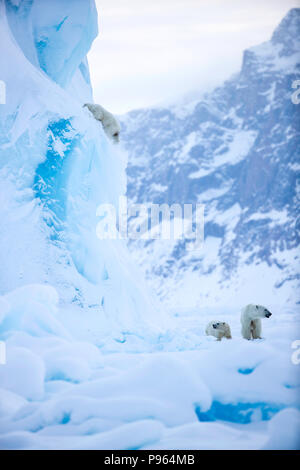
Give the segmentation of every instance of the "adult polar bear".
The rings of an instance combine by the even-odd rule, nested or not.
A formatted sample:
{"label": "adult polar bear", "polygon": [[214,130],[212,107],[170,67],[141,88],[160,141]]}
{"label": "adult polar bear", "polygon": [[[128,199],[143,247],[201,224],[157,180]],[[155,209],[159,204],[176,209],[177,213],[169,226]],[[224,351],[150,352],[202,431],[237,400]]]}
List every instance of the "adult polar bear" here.
{"label": "adult polar bear", "polygon": [[104,130],[108,137],[117,143],[119,142],[120,126],[119,122],[117,120],[114,115],[98,104],[87,103],[83,106],[88,108],[93,115],[95,119],[101,122]]}
{"label": "adult polar bear", "polygon": [[272,315],[267,308],[261,305],[250,304],[243,308],[241,313],[242,335],[247,340],[253,339],[261,339],[262,328],[261,323],[261,318],[268,318]]}

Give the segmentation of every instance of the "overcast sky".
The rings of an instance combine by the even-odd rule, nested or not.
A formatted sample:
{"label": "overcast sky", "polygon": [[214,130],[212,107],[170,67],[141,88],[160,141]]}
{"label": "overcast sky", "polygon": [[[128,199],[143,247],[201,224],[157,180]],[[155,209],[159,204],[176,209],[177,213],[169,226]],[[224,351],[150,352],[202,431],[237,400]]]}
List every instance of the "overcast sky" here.
{"label": "overcast sky", "polygon": [[269,39],[274,29],[290,8],[300,6],[300,0],[96,0],[99,24],[99,36],[94,42],[88,57],[90,68],[95,101],[116,113],[122,113],[132,109],[175,101],[190,91],[199,92],[213,88],[240,68],[244,49]]}

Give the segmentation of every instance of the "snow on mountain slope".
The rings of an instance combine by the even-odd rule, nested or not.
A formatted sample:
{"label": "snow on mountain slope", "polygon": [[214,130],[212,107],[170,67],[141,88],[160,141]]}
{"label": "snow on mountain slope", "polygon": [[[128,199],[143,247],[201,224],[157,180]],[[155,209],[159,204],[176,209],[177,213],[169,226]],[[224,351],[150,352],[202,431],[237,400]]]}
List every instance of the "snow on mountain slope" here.
{"label": "snow on mountain slope", "polygon": [[294,305],[298,302],[299,275],[298,194],[297,178],[299,174],[299,107],[291,102],[292,82],[300,75],[300,9],[292,9],[276,29],[270,41],[245,51],[241,71],[197,103],[133,111],[122,117],[124,143],[129,155],[128,173],[128,197],[132,202],[173,203],[205,203],[205,242],[202,254],[185,251],[185,241],[130,241],[129,246],[137,262],[141,265],[154,289],[170,309],[191,308],[198,306],[233,304],[237,306],[254,301],[284,308],[287,304]]}

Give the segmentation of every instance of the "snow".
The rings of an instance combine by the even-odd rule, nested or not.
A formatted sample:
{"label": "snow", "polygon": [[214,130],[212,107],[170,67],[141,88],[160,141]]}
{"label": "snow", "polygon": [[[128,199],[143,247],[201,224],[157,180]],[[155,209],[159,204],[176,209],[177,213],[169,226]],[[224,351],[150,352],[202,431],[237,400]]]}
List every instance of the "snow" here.
{"label": "snow", "polygon": [[209,213],[206,217],[207,220],[212,220],[216,223],[220,225],[226,225],[226,229],[229,231],[232,231],[240,219],[240,217],[242,210],[239,204],[236,203],[224,212]]}
{"label": "snow", "polygon": [[189,153],[192,148],[197,144],[198,140],[198,133],[196,132],[190,132],[192,133],[188,134],[184,141],[183,147],[174,153],[174,157],[173,158],[179,163],[183,163],[189,160]]}
{"label": "snow", "polygon": [[[250,450],[257,449],[264,440],[263,434],[255,433],[251,433],[234,429],[220,423],[195,423],[181,426],[174,429],[167,429],[158,445],[155,445],[155,449],[191,450],[215,450],[215,442],[218,442],[218,450],[226,450],[230,449],[241,450],[245,449]],[[153,446],[146,446],[142,449],[153,449]]]}
{"label": "snow", "polygon": [[251,215],[248,219],[249,221],[252,220],[263,220],[270,219],[271,221],[270,225],[268,226],[272,227],[275,226],[279,224],[284,224],[289,222],[289,218],[288,215],[287,210],[282,211],[278,211],[274,209],[270,210],[272,211],[262,213],[262,212],[255,213]]}
{"label": "snow", "polygon": [[[232,328],[233,339],[220,342],[204,334],[206,323],[217,315],[216,309],[204,312],[183,312],[171,318],[169,325],[151,351],[147,352],[144,345],[135,345],[134,351],[126,353],[126,344],[115,341],[114,351],[108,352],[84,340],[79,341],[70,335],[66,338],[62,326],[59,334],[46,330],[37,334],[28,323],[26,332],[21,324],[1,323],[1,330],[7,346],[7,364],[0,368],[1,391],[0,426],[0,448],[40,449],[55,448],[91,449],[183,448],[187,449],[200,448],[295,448],[297,444],[297,431],[299,427],[299,381],[298,367],[291,362],[292,343],[298,336],[300,322],[294,314],[273,310],[273,316],[263,322],[263,340],[248,342],[241,338],[239,312],[220,312],[218,318],[228,320]],[[32,301],[42,300],[45,308],[51,309],[55,300],[54,291],[35,285],[32,289]],[[22,312],[20,289],[5,296]],[[291,422],[291,430],[281,438],[280,428],[283,422]],[[23,305],[27,303],[29,291],[24,290]],[[13,310],[16,317],[21,314]]]}
{"label": "snow", "polygon": [[[229,163],[233,165],[243,160],[250,150],[255,141],[258,132],[251,131],[239,130],[232,135],[232,141],[227,144],[228,149],[224,153],[222,150],[224,149],[219,149],[219,155],[216,151],[216,156],[211,160],[208,161],[207,168],[202,168],[195,172],[189,173],[189,178],[194,179],[201,178],[209,174],[217,168]],[[186,154],[195,143],[195,137],[196,133],[189,134],[193,136],[191,139],[190,135],[188,142],[184,148]]]}
{"label": "snow", "polygon": [[201,193],[198,197],[198,201],[204,203],[204,202],[212,200],[224,195],[228,192],[231,186],[232,182],[229,181],[224,187],[220,188],[212,188],[205,191]]}
{"label": "snow", "polygon": [[217,156],[217,165],[223,165],[227,163],[235,164],[242,160],[249,152],[256,138],[257,133],[253,131],[242,131],[242,130],[235,135],[233,140],[229,144],[229,150],[221,155]]}
{"label": "snow", "polygon": [[277,414],[271,422],[270,421],[269,427],[270,437],[264,447],[264,450],[276,449],[280,448],[286,450],[299,450],[300,432],[300,413],[298,410],[290,409],[286,409]]}
{"label": "snow", "polygon": [[[290,267],[286,273],[274,262],[271,270],[266,262],[258,261],[253,266],[246,261],[254,254],[253,250],[244,252],[238,269],[228,278],[227,273],[220,267],[218,250],[222,238],[211,237],[215,242],[208,247],[213,250],[209,254],[204,245],[205,258],[197,257],[196,260],[200,271],[189,271],[185,264],[180,267],[185,276],[180,275],[168,278],[163,286],[159,278],[150,279],[152,288],[161,295],[166,309],[172,312],[183,309],[187,311],[197,309],[199,314],[205,313],[205,308],[215,308],[217,312],[225,308],[227,312],[230,305],[232,310],[238,310],[248,303],[253,303],[254,298],[256,303],[266,304],[266,291],[268,295],[268,304],[284,311],[288,308],[295,312],[299,312],[296,306],[298,300],[297,291],[298,287],[297,280],[291,277],[290,283],[285,282],[286,276],[293,272],[292,267],[298,258],[298,250],[285,250],[277,253],[279,261]],[[163,247],[160,243],[160,248],[153,247],[154,258],[151,265],[160,267],[158,260],[164,263],[164,256],[168,256],[167,248],[163,252]],[[143,255],[145,259],[149,258],[149,252],[144,249]],[[207,255],[209,260],[202,269],[202,264]],[[132,252],[138,262],[139,254]],[[194,256],[192,251],[188,260]],[[161,254],[161,259],[156,255]],[[228,232],[229,237],[232,232]]]}
{"label": "snow", "polygon": [[38,400],[43,396],[44,390],[44,383],[45,369],[43,361],[36,355],[26,348],[16,347],[7,350],[7,359],[8,367],[1,367],[0,372],[0,379],[2,387],[21,396],[30,400]]}
{"label": "snow", "polygon": [[[0,449],[141,449],[148,448],[219,449],[298,448],[299,423],[299,375],[297,366],[291,361],[291,343],[299,337],[299,318],[296,312],[286,310],[274,300],[274,315],[263,323],[264,339],[248,343],[240,337],[239,309],[247,299],[247,286],[241,289],[244,278],[231,290],[231,309],[222,309],[222,290],[211,296],[214,303],[201,308],[201,296],[207,295],[196,277],[189,280],[189,286],[177,286],[178,296],[171,315],[165,313],[153,294],[147,290],[141,274],[122,240],[100,240],[96,237],[97,207],[102,203],[117,203],[125,190],[125,154],[110,144],[100,126],[82,106],[87,95],[92,95],[85,56],[96,33],[96,15],[94,1],[66,1],[45,2],[37,0],[30,2],[0,2],[0,66],[8,91],[7,105],[0,105],[0,215],[2,227],[0,235],[0,339],[6,346],[6,363],[0,365]],[[204,335],[206,323],[216,316],[229,321],[233,334],[233,340],[218,342]],[[225,223],[233,230],[242,208],[237,204],[218,216],[218,223]],[[207,237],[211,255],[205,268],[209,271],[216,262],[220,241],[218,237]],[[186,299],[195,291],[200,295],[198,308],[193,310]],[[262,292],[267,282],[263,268],[251,274],[262,277]],[[217,285],[210,280],[215,274],[213,270],[207,273],[207,284],[211,290]],[[164,249],[162,245],[157,252],[162,257]],[[288,427],[290,432],[283,434],[282,427]],[[185,143],[189,149],[194,139]]]}
{"label": "snow", "polygon": [[151,191],[159,192],[166,191],[168,188],[168,186],[155,183],[152,183],[151,186]]}
{"label": "snow", "polygon": [[[255,60],[258,64],[258,71],[261,72],[267,68],[273,72],[277,73],[281,71],[292,73],[294,68],[299,65],[299,56],[298,52],[299,48],[299,8],[294,8],[289,11],[275,30],[272,36],[271,41],[267,41],[257,46],[251,47],[249,50]],[[288,44],[289,46],[288,53],[284,50]]]}

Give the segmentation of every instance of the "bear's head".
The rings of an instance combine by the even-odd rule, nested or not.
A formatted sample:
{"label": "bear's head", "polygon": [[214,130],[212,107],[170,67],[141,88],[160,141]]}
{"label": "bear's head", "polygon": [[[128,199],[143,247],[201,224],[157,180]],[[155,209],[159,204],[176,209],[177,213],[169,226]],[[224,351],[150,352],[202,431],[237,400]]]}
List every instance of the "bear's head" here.
{"label": "bear's head", "polygon": [[252,318],[269,318],[272,314],[268,309],[261,305],[251,305],[251,313]]}
{"label": "bear's head", "polygon": [[119,143],[119,130],[116,130],[112,136],[113,141],[117,143]]}
{"label": "bear's head", "polygon": [[111,115],[113,117],[110,119],[106,121],[108,122],[103,122],[104,131],[108,136],[114,143],[119,143],[120,127],[120,126],[117,120]]}
{"label": "bear's head", "polygon": [[229,325],[225,322],[216,322],[212,324],[213,328],[221,332],[222,335],[229,339],[231,339],[231,331]]}

